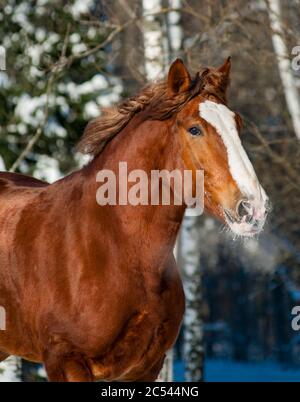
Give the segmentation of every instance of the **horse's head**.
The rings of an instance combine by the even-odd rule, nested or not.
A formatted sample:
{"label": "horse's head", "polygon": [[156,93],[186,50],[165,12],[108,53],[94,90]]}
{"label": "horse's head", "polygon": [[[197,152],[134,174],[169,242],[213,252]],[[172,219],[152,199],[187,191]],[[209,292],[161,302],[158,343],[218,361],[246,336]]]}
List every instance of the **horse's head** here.
{"label": "horse's head", "polygon": [[[239,115],[229,109],[226,104],[226,90],[229,82],[230,66],[230,58],[218,69],[208,68],[201,73],[203,84],[200,94],[192,98],[181,110],[174,119],[174,129],[180,137],[183,151],[184,168],[193,170],[200,169],[204,170],[204,202],[205,210],[225,222],[235,234],[246,236],[252,236],[262,230],[266,218],[268,198],[259,182],[252,165],[242,145],[239,135],[241,124],[241,119]],[[181,60],[176,60],[171,66],[168,76],[168,88],[169,94],[177,94],[181,91],[188,91],[193,84],[188,71]]]}

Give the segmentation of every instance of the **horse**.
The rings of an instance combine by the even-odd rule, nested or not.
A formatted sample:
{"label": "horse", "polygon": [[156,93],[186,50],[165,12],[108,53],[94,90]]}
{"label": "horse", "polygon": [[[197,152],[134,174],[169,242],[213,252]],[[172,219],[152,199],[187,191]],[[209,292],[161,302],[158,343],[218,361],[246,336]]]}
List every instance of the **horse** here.
{"label": "horse", "polygon": [[[227,90],[229,82],[231,62],[229,58],[219,68],[203,68],[192,78],[183,61],[178,59],[172,63],[166,79],[147,85],[141,92],[89,122],[78,145],[80,151],[91,156],[91,161],[81,169],[51,184],[20,174],[2,172],[0,177],[0,304],[6,311],[6,329],[0,332],[0,360],[12,355],[44,364],[49,381],[155,381],[162,367],[166,353],[176,340],[184,312],[185,302],[181,278],[172,252],[186,208],[186,204],[154,205],[98,205],[95,197],[99,184],[96,179],[97,173],[106,169],[118,173],[118,162],[127,162],[128,170],[141,169],[149,175],[153,169],[204,171],[204,211],[224,222],[236,235],[252,237],[263,229],[268,209],[268,198],[243,147],[239,136],[242,122],[241,117],[227,107]],[[195,186],[194,174],[191,186]]]}

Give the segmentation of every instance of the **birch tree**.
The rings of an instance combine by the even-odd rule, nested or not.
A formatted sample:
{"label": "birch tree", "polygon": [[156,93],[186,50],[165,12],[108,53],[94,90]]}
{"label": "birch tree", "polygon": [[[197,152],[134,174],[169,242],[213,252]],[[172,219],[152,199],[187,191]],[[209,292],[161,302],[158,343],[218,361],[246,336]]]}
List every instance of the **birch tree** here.
{"label": "birch tree", "polygon": [[[186,379],[189,381],[199,381],[202,379],[203,355],[203,339],[202,322],[200,314],[200,307],[202,303],[201,282],[201,275],[199,269],[199,220],[197,217],[185,217],[182,228],[181,235],[181,240],[174,251],[175,257],[179,257],[183,273],[184,285],[186,296],[186,312],[184,320],[185,326],[184,345],[186,361]],[[147,14],[158,12],[162,4],[159,0],[143,1],[144,11],[146,22],[144,26],[145,70],[147,80],[152,80],[161,77],[166,70],[167,65],[175,58],[179,56],[182,46],[183,34],[181,26],[181,16],[179,11],[182,5],[180,0],[170,0],[162,5],[170,7],[170,11],[165,17],[165,23],[163,27],[153,16],[147,16]],[[172,381],[173,354],[171,350],[167,356],[164,366],[159,378],[160,381]]]}
{"label": "birch tree", "polygon": [[3,159],[1,155],[0,157],[0,171],[5,171],[6,169],[5,168],[5,164]]}
{"label": "birch tree", "polygon": [[166,46],[167,48],[166,38],[161,22],[154,14],[160,11],[162,7],[161,0],[143,0],[144,27],[143,33],[144,43],[144,55],[145,73],[147,80],[152,81],[162,77],[166,71],[167,60],[166,57]]}
{"label": "birch tree", "polygon": [[202,308],[203,303],[202,296],[202,274],[200,268],[200,232],[201,228],[200,217],[190,216],[185,216],[181,228],[179,245],[180,251],[180,263],[182,271],[184,288],[186,301],[186,308],[184,318],[184,349],[185,371],[185,377],[187,381],[203,381],[203,375],[204,351]]}
{"label": "birch tree", "polygon": [[280,0],[268,0],[268,8],[271,30],[272,28],[272,41],[277,60],[279,72],[289,113],[292,121],[294,132],[298,139],[300,139],[300,99],[295,80],[291,68],[288,51],[284,39],[284,33],[282,25],[282,18],[281,13]]}
{"label": "birch tree", "polygon": [[[148,81],[152,81],[163,77],[166,72],[166,69],[169,62],[168,42],[166,34],[166,27],[163,27],[161,21],[156,16],[148,14],[153,14],[161,10],[162,6],[161,0],[143,0],[143,13],[145,17],[143,33],[144,45],[144,57],[145,75]],[[168,351],[163,368],[158,378],[158,381],[166,381],[171,382],[173,379],[173,351]]]}
{"label": "birch tree", "polygon": [[[186,301],[186,307],[183,325],[184,330],[183,334],[183,342],[185,366],[185,379],[188,381],[203,381],[203,371],[204,357],[203,322],[201,313],[202,307],[202,286],[200,266],[200,235],[201,225],[199,217],[191,216],[185,216],[181,227],[180,236],[178,243],[178,262],[180,266],[182,274]],[[169,15],[169,21],[170,53],[173,57],[178,55],[182,47],[183,37],[183,31],[180,20],[181,16],[178,11],[171,11]],[[182,5],[180,0],[171,0],[169,6],[173,9],[180,9]]]}

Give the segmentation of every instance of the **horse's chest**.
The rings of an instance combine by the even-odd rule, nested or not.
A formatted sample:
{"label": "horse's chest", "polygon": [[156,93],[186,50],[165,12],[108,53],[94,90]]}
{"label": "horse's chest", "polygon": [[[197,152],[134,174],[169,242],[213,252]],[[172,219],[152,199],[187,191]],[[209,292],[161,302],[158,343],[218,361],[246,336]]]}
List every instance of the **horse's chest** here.
{"label": "horse's chest", "polygon": [[125,380],[136,380],[160,364],[166,352],[174,343],[178,334],[183,314],[184,306],[184,299],[180,281],[175,280],[173,284],[162,289],[160,293],[153,289],[148,289],[147,296],[145,300],[137,302],[136,307],[132,312],[130,318],[122,328],[115,341],[110,345],[109,352],[93,360],[92,365],[95,377],[110,380],[120,379]]}
{"label": "horse's chest", "polygon": [[180,315],[167,318],[147,311],[141,311],[132,316],[126,327],[115,343],[111,347],[108,353],[92,361],[92,371],[97,379],[116,380],[136,380],[143,376],[160,362],[161,362],[166,352],[172,345],[176,339],[180,324]]}

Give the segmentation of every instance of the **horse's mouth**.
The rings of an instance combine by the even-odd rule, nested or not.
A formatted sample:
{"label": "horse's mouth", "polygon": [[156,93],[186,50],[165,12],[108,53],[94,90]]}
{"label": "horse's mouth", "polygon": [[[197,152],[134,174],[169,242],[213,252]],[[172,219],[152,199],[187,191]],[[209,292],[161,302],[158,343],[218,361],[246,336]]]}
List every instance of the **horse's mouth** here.
{"label": "horse's mouth", "polygon": [[253,237],[258,234],[262,231],[266,220],[266,216],[260,219],[250,219],[245,216],[243,218],[239,219],[233,216],[228,210],[224,209],[223,212],[224,218],[227,225],[234,234],[243,237]]}

